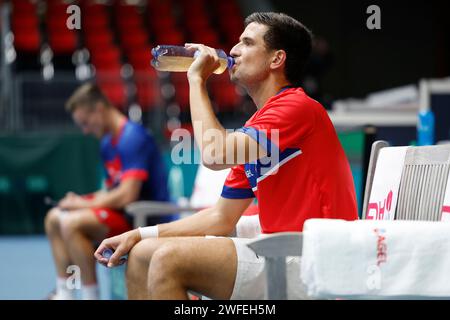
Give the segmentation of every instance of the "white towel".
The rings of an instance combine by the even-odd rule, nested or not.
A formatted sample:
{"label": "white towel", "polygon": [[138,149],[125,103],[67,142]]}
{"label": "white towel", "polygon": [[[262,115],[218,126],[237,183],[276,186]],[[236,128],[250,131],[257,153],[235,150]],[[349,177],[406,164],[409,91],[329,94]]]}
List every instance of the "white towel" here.
{"label": "white towel", "polygon": [[352,221],[325,219],[309,219],[304,223],[301,277],[308,289],[308,295],[317,298],[425,298],[450,297],[450,223],[415,221],[370,221],[366,220]]}

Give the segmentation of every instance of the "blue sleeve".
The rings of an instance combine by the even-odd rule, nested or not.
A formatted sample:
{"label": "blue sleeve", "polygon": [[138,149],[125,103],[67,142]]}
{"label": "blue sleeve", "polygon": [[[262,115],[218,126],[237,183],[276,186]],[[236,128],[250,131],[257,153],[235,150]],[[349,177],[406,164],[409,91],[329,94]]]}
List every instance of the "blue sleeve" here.
{"label": "blue sleeve", "polygon": [[122,179],[133,177],[142,180],[148,179],[149,175],[149,165],[152,153],[153,153],[156,146],[153,140],[145,131],[145,129],[135,126],[125,132],[119,144],[118,149],[122,164]]}

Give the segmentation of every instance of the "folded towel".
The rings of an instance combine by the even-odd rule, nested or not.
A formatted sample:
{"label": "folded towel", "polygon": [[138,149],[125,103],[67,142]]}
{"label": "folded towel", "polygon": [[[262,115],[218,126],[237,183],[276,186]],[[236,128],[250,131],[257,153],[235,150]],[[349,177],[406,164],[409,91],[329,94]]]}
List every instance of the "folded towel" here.
{"label": "folded towel", "polygon": [[450,297],[450,224],[441,222],[370,220],[349,221],[328,219],[309,219],[304,223],[301,277],[308,289],[310,297],[325,298],[426,298]]}

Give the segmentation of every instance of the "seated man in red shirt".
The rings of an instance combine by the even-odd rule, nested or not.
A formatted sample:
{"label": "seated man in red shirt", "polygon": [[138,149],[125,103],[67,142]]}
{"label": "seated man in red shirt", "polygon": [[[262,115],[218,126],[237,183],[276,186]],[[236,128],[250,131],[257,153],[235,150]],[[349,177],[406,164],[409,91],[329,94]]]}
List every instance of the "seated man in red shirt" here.
{"label": "seated man in red shirt", "polygon": [[[357,208],[353,181],[349,165],[334,128],[323,106],[306,95],[300,85],[301,73],[311,52],[311,35],[309,30],[298,21],[284,14],[272,13],[255,13],[246,18],[246,28],[231,51],[236,63],[230,71],[231,80],[245,88],[257,106],[257,110],[241,129],[234,132],[225,131],[216,118],[207,94],[206,80],[220,63],[214,49],[196,44],[187,44],[188,48],[198,50],[200,54],[188,71],[191,113],[196,141],[200,148],[204,164],[213,169],[232,168],[223,188],[221,197],[215,206],[175,222],[142,228],[103,241],[95,254],[99,262],[112,266],[117,264],[121,255],[129,252],[127,275],[129,298],[174,299],[186,299],[190,290],[215,299],[261,299],[265,292],[264,259],[257,256],[245,245],[250,239],[205,236],[226,236],[230,234],[242,214],[254,197],[258,199],[259,217],[263,233],[302,231],[304,220],[311,218],[335,218],[351,220],[357,219]],[[288,264],[288,297],[292,299],[307,298],[299,276],[299,259],[292,259]],[[212,131],[221,133],[222,143],[213,144],[207,138]],[[115,253],[109,261],[101,257],[101,252],[106,248],[116,249]]]}

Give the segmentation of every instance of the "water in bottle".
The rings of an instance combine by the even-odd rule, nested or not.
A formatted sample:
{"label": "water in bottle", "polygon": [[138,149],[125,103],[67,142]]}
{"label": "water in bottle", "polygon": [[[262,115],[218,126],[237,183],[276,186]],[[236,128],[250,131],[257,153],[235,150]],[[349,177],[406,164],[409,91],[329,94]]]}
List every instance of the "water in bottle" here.
{"label": "water in bottle", "polygon": [[421,110],[418,115],[417,136],[417,143],[419,146],[428,145],[434,145],[434,130],[435,120],[433,112],[430,110]]}
{"label": "water in bottle", "polygon": [[[152,50],[153,59],[151,63],[153,67],[159,71],[180,72],[186,72],[199,53],[198,51],[189,50],[182,46],[164,45],[159,45]],[[221,49],[216,49],[219,58],[220,66],[213,72],[216,74],[222,74],[227,68],[231,68],[234,64],[234,59],[230,57]]]}

